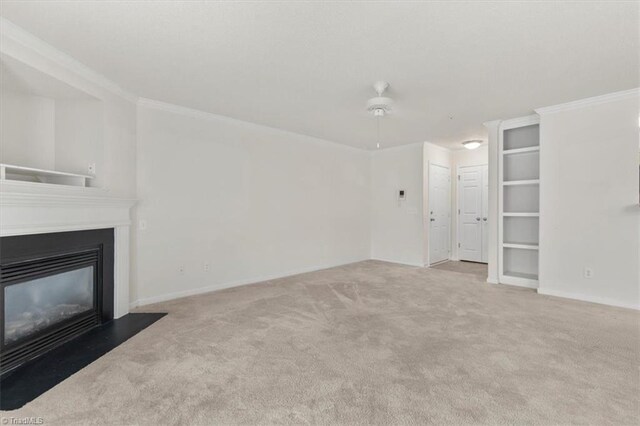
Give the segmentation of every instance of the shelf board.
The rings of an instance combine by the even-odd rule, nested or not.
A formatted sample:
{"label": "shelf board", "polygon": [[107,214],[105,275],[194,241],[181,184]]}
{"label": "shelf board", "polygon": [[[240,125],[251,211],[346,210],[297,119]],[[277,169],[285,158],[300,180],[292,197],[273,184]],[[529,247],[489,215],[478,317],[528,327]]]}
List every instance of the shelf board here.
{"label": "shelf board", "polygon": [[506,277],[510,277],[529,280],[533,281],[537,281],[539,277],[535,274],[526,273],[511,271],[507,271],[502,274]]}
{"label": "shelf board", "polygon": [[4,168],[6,172],[15,174],[26,175],[51,176],[74,177],[90,179],[94,179],[94,176],[63,172],[20,166],[5,164],[0,164],[0,167]]}
{"label": "shelf board", "polygon": [[533,274],[523,273],[511,271],[507,271],[499,277],[499,283],[505,284],[523,287],[535,289],[538,287],[538,279],[537,275]]}
{"label": "shelf board", "polygon": [[541,149],[540,148],[539,146],[531,146],[533,147],[528,147],[515,149],[505,150],[501,153],[504,155],[518,154],[523,153],[537,152]]}
{"label": "shelf board", "polygon": [[530,212],[503,212],[502,215],[504,217],[539,217],[540,214],[537,211],[536,213]]}
{"label": "shelf board", "polygon": [[503,247],[506,248],[520,249],[531,250],[538,250],[539,246],[536,244],[530,244],[510,243],[503,243]]}
{"label": "shelf board", "polygon": [[94,176],[63,172],[58,171],[41,169],[29,167],[6,164],[0,164],[0,180],[5,181],[26,181],[34,183],[51,184],[85,187],[88,180],[93,179]]}
{"label": "shelf board", "polygon": [[528,185],[539,185],[540,181],[539,179],[534,179],[530,180],[520,180],[506,181],[502,182],[502,185],[507,186]]}

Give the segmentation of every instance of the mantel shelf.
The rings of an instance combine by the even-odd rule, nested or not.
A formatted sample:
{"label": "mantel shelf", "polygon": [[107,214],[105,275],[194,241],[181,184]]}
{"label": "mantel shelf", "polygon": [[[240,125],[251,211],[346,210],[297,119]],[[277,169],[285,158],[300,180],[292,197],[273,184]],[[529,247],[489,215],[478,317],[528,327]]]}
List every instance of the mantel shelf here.
{"label": "mantel shelf", "polygon": [[27,167],[7,164],[0,164],[0,180],[5,181],[29,181],[41,183],[85,187],[87,184],[87,180],[93,179],[95,176],[71,173]]}

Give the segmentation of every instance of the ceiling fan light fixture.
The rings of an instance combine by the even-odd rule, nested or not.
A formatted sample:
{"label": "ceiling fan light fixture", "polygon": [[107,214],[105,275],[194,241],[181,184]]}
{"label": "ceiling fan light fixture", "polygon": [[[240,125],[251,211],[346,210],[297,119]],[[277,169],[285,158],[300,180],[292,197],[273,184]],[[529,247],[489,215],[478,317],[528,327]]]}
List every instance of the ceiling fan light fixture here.
{"label": "ceiling fan light fixture", "polygon": [[383,116],[390,112],[392,108],[392,104],[393,102],[391,98],[385,97],[375,97],[368,100],[367,105],[367,110],[375,116]]}
{"label": "ceiling fan light fixture", "polygon": [[375,108],[373,111],[373,115],[376,117],[383,117],[385,114],[385,109],[383,108]]}
{"label": "ceiling fan light fixture", "polygon": [[462,143],[462,144],[466,149],[473,150],[481,146],[482,142],[481,140],[470,140]]}

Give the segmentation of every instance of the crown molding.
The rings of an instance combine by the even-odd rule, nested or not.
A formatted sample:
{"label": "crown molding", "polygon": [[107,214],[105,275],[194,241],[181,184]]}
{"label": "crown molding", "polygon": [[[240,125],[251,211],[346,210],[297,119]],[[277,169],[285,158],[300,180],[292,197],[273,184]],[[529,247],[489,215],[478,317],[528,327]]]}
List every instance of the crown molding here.
{"label": "crown molding", "polygon": [[2,43],[0,43],[0,51],[9,55],[13,56],[5,51],[7,39],[25,48],[29,49],[41,56],[70,71],[80,76],[90,82],[108,91],[113,94],[133,103],[137,102],[138,96],[124,89],[103,75],[98,73],[67,54],[59,50],[3,17],[0,17],[0,35],[2,38]]}
{"label": "crown molding", "polygon": [[484,127],[485,127],[488,129],[497,129],[500,124],[503,121],[500,119],[496,120],[487,121],[482,123]]}
{"label": "crown molding", "polygon": [[499,125],[499,129],[504,130],[532,125],[539,124],[540,118],[538,114],[534,114],[525,116],[511,119],[502,120]]}
{"label": "crown molding", "polygon": [[257,130],[267,131],[273,133],[290,135],[303,138],[320,143],[335,145],[344,149],[353,150],[360,152],[369,152],[370,150],[360,148],[328,140],[279,128],[269,126],[239,119],[231,117],[212,113],[166,102],[140,97],[137,101],[138,106],[172,113],[202,120],[217,121],[253,128]]}
{"label": "crown molding", "polygon": [[636,98],[640,98],[640,88],[635,88],[629,90],[621,91],[583,99],[561,104],[545,107],[535,109],[535,112],[540,115],[548,114],[571,110],[602,104],[615,101]]}

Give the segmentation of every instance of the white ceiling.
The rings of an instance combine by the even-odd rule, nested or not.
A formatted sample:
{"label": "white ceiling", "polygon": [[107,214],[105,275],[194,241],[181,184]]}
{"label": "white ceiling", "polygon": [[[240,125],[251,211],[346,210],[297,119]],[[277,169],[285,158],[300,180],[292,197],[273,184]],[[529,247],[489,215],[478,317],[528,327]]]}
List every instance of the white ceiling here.
{"label": "white ceiling", "polygon": [[531,109],[639,86],[639,4],[635,2],[436,2],[322,2],[120,2],[1,1],[0,14],[137,95],[369,149],[375,148],[375,122],[365,110],[366,100],[375,94],[369,85],[381,78],[391,82],[389,94],[396,101],[396,110],[381,123],[382,145],[388,146],[427,141],[458,149],[460,141],[484,136],[483,121],[529,114]]}

